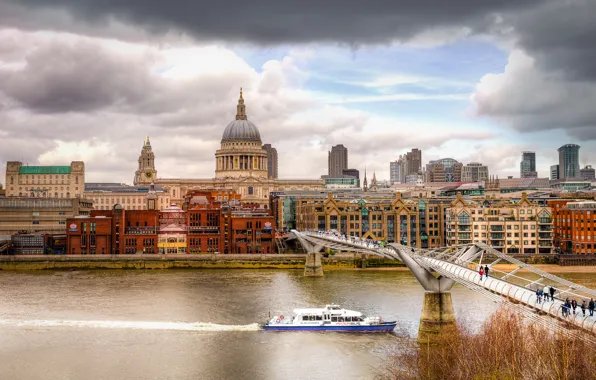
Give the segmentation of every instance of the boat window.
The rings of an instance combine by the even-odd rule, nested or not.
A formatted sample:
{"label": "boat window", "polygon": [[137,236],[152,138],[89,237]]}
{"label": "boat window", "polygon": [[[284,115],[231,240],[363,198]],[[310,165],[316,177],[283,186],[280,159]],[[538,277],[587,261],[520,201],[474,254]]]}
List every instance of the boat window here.
{"label": "boat window", "polygon": [[331,319],[332,322],[337,322],[338,320],[339,319],[335,316],[331,317]]}
{"label": "boat window", "polygon": [[316,320],[319,321],[321,321],[323,319],[322,316],[318,315],[317,317],[316,315]]}
{"label": "boat window", "polygon": [[338,320],[338,322],[344,322],[344,317],[339,317]]}
{"label": "boat window", "polygon": [[309,320],[309,317],[308,316],[304,316],[303,315],[302,320],[305,321]]}

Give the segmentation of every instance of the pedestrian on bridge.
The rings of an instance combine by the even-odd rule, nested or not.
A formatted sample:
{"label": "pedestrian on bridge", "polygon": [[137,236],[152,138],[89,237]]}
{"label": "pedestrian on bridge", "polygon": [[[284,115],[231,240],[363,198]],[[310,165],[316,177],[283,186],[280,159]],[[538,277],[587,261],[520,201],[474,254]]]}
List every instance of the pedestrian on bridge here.
{"label": "pedestrian on bridge", "polygon": [[484,271],[482,266],[480,266],[479,272],[480,278],[480,280],[481,282],[484,274]]}
{"label": "pedestrian on bridge", "polygon": [[591,299],[589,302],[588,307],[590,314],[590,316],[592,316],[594,315],[595,305],[596,307],[594,299]]}
{"label": "pedestrian on bridge", "polygon": [[556,289],[555,287],[551,285],[549,290],[550,290],[551,301],[554,301],[554,296]]}
{"label": "pedestrian on bridge", "polygon": [[574,316],[576,314],[577,302],[574,298],[571,302],[571,306],[573,311]]}
{"label": "pedestrian on bridge", "polygon": [[489,274],[489,269],[488,265],[485,265],[484,270],[486,278],[488,278]]}
{"label": "pedestrian on bridge", "polygon": [[541,302],[541,294],[540,289],[537,289],[535,295],[536,293],[536,303],[540,304]]}
{"label": "pedestrian on bridge", "polygon": [[583,300],[581,306],[582,313],[585,318],[586,313],[586,309],[587,305],[586,304],[586,300]]}
{"label": "pedestrian on bridge", "polygon": [[567,317],[569,314],[568,307],[567,303],[563,303],[561,306],[562,310],[562,315],[563,317]]}
{"label": "pedestrian on bridge", "polygon": [[549,300],[549,290],[548,286],[545,286],[543,289],[543,293],[545,301],[546,302],[550,301]]}

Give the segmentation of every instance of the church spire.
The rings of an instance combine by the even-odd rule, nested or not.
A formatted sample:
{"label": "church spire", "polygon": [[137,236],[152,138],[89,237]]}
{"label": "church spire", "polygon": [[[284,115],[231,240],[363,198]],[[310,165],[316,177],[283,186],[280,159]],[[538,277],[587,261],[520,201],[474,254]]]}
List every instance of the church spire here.
{"label": "church spire", "polygon": [[242,88],[241,86],[240,90],[240,94],[237,107],[237,111],[236,120],[247,120],[247,117],[244,102]]}
{"label": "church spire", "polygon": [[146,137],[148,138],[146,138],[144,146],[149,146],[151,145],[150,142],[149,136]]}
{"label": "church spire", "polygon": [[367,175],[366,170],[366,166],[365,169],[363,185],[363,190],[364,192],[368,191]]}

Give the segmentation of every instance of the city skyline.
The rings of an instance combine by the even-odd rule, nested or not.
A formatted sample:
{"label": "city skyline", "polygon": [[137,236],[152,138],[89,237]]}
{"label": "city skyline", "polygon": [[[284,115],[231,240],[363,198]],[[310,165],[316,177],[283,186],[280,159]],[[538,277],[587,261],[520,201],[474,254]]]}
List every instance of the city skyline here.
{"label": "city skyline", "polygon": [[[121,7],[92,11],[65,0],[62,8],[49,12],[44,2],[33,1],[34,7],[10,1],[0,4],[0,120],[3,124],[0,145],[0,170],[5,171],[5,162],[16,160],[31,164],[56,165],[77,160],[85,161],[89,181],[129,182],[144,138],[149,135],[159,161],[157,169],[161,177],[211,177],[213,172],[213,155],[222,132],[234,112],[229,106],[242,85],[251,108],[248,115],[279,154],[279,178],[317,178],[326,173],[325,162],[328,149],[340,143],[349,148],[353,168],[377,174],[377,180],[389,180],[388,163],[415,147],[424,151],[424,163],[448,157],[464,163],[481,162],[499,177],[519,176],[519,151],[535,151],[539,177],[547,177],[550,166],[558,162],[557,148],[563,143],[581,144],[580,167],[596,162],[596,116],[591,106],[596,87],[582,39],[595,24],[583,16],[591,13],[595,4],[546,2],[529,10],[520,2],[503,5],[491,1],[466,7],[465,13],[454,15],[452,9],[445,9],[447,17],[419,18],[417,5],[391,4],[385,12],[394,21],[411,20],[401,31],[365,24],[360,30],[345,33],[351,14],[333,17],[341,33],[314,25],[309,32],[288,23],[284,39],[274,32],[287,13],[280,7],[280,19],[264,22],[267,38],[256,34],[245,23],[228,16],[217,29],[210,23],[185,23],[177,12],[150,15],[124,1]],[[549,44],[537,25],[541,22],[552,24],[564,14],[570,22],[553,29],[566,35]],[[258,10],[287,6],[263,3],[253,4],[247,12],[259,20]],[[332,10],[314,4],[306,11],[305,20]],[[133,24],[126,15],[132,10],[140,15]],[[486,15],[500,15],[500,21],[486,21]],[[97,23],[95,17],[109,17],[111,22]]]}

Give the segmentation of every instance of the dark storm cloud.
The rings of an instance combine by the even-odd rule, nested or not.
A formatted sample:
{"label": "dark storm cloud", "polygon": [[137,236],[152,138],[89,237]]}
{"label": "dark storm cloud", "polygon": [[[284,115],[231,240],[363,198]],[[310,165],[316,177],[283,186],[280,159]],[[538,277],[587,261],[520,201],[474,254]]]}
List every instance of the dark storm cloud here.
{"label": "dark storm cloud", "polygon": [[570,80],[585,80],[596,81],[596,47],[595,43],[596,35],[596,0],[571,0],[565,1],[559,0],[529,11],[509,14],[505,21],[515,28],[519,47],[536,59],[538,67],[547,70],[562,70]]}
{"label": "dark storm cloud", "polygon": [[111,105],[139,103],[146,98],[148,89],[156,90],[157,86],[147,74],[147,70],[139,69],[146,63],[127,59],[119,59],[117,55],[106,53],[99,44],[80,42],[73,43],[51,43],[42,46],[26,57],[26,63],[23,68],[16,70],[8,68],[0,70],[0,91],[20,102],[30,109],[43,112],[78,111],[88,111]]}
{"label": "dark storm cloud", "polygon": [[[150,0],[4,0],[6,12],[11,11],[12,17],[5,17],[3,22],[26,27],[35,27],[27,20],[36,16],[39,22],[44,22],[39,12],[46,12],[46,17],[57,21],[56,11],[65,10],[86,24],[106,24],[113,19],[142,26],[146,29],[159,33],[172,29],[188,33],[198,38],[271,44],[294,42],[316,42],[325,41],[349,43],[385,42],[397,39],[407,39],[432,27],[470,26],[493,12],[514,11],[541,3],[545,0],[417,0],[322,1],[316,0],[290,1],[269,0],[253,1],[240,0],[202,1],[174,0],[170,1]],[[22,12],[25,8],[37,15],[32,16]],[[62,25],[52,25],[59,29]]]}

